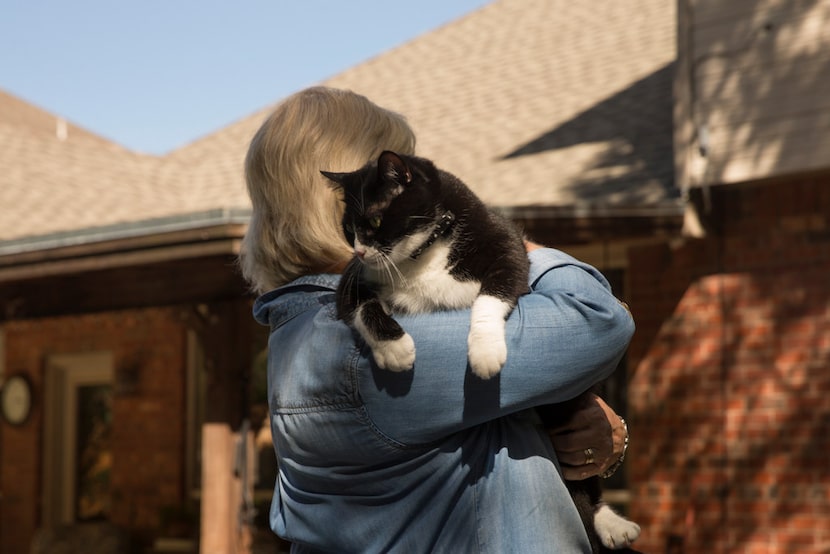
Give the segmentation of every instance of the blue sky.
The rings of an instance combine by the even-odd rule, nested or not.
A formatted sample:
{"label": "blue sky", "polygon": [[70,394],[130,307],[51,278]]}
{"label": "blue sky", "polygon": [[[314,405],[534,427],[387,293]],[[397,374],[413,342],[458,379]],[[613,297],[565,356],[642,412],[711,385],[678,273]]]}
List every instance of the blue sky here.
{"label": "blue sky", "polygon": [[161,154],[213,132],[264,107],[301,88],[314,84],[487,4],[489,0],[411,0],[404,2],[369,0],[240,0],[236,1],[196,0],[6,0],[0,10],[0,88],[129,148],[146,153]]}

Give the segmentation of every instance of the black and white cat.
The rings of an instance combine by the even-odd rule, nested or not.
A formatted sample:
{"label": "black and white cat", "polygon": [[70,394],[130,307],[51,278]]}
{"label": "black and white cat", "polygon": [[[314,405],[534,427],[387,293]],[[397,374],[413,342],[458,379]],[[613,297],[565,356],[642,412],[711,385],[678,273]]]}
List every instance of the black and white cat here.
{"label": "black and white cat", "polygon": [[472,307],[471,325],[468,337],[468,356],[471,369],[479,377],[487,379],[498,373],[506,360],[505,321],[521,295],[528,291],[529,264],[521,235],[511,223],[489,210],[459,178],[437,168],[428,160],[384,151],[376,162],[352,173],[322,173],[343,189],[346,206],[343,224],[348,239],[354,246],[355,256],[344,272],[338,292],[338,316],[356,328],[369,345],[378,366],[393,371],[412,369],[415,359],[415,344],[389,313],[394,312],[416,313]]}
{"label": "black and white cat", "polygon": [[[512,223],[491,211],[463,182],[426,159],[384,151],[377,160],[356,171],[347,173],[321,172],[343,191],[345,208],[342,227],[356,254],[345,269],[337,291],[337,316],[354,327],[370,347],[378,367],[396,372],[413,369],[416,349],[412,339],[393,318],[390,313],[419,313],[447,309],[472,308],[467,354],[472,372],[484,380],[498,374],[506,360],[505,321],[522,294],[528,292],[529,262],[521,234]],[[567,482],[595,552],[626,548],[639,534],[639,526],[615,513],[602,502],[599,477]],[[538,412],[548,426],[553,426],[577,407],[578,398],[566,403],[541,408]]]}

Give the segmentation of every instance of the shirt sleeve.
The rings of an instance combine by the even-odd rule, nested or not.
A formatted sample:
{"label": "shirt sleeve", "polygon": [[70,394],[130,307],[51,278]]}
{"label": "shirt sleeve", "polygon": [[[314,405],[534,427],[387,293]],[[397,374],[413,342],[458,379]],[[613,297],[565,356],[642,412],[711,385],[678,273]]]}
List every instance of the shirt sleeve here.
{"label": "shirt sleeve", "polygon": [[634,324],[629,312],[613,295],[606,280],[596,269],[556,250],[539,248],[530,253],[530,293],[521,297],[506,323],[507,360],[501,371],[488,381],[472,374],[467,363],[467,340],[470,310],[449,311],[396,317],[403,328],[413,337],[416,347],[416,365],[411,371],[391,372],[377,368],[371,360],[371,353],[365,347],[358,362],[358,387],[369,417],[379,432],[401,445],[419,445],[441,439],[454,432],[538,405],[560,402],[574,397],[612,373],[628,345],[634,330]]}

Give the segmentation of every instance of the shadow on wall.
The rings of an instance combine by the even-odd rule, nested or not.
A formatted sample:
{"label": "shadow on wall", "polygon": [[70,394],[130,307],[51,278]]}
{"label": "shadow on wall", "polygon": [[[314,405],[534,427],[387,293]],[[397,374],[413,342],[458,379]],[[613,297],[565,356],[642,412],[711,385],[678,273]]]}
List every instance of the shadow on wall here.
{"label": "shadow on wall", "polygon": [[[827,162],[810,149],[818,143],[826,150],[829,126],[826,117],[830,110],[830,52],[827,47],[827,39],[818,34],[817,29],[825,29],[830,22],[830,14],[823,0],[793,0],[778,3],[765,0],[743,0],[739,2],[704,5],[688,0],[681,0],[677,9],[682,31],[693,25],[689,34],[680,33],[679,52],[686,58],[682,68],[684,86],[691,102],[684,116],[695,125],[689,144],[680,146],[705,151],[705,168],[699,178],[705,183],[721,183],[728,175],[729,167],[744,166],[755,176],[760,171],[795,171]],[[816,40],[803,40],[809,36]]]}
{"label": "shadow on wall", "polygon": [[640,461],[629,466],[630,478],[637,488],[632,516],[646,529],[645,551],[664,551],[669,540],[682,552],[736,552],[746,548],[772,548],[771,552],[795,552],[814,547],[820,539],[830,542],[826,516],[830,511],[830,498],[826,493],[830,480],[826,454],[830,448],[830,319],[830,290],[825,286],[829,260],[809,261],[800,265],[778,262],[773,251],[764,267],[752,269],[719,266],[706,268],[696,276],[685,256],[702,246],[705,258],[722,248],[713,238],[705,245],[692,243],[672,253],[670,268],[653,276],[652,290],[640,290],[632,306],[652,295],[673,306],[642,355],[630,385],[630,399],[638,445],[631,457]]}
{"label": "shadow on wall", "polygon": [[[625,168],[597,181],[586,180],[570,187],[575,196],[586,202],[592,202],[612,194],[618,195],[618,200],[628,204],[648,204],[653,197],[678,198],[679,194],[674,185],[672,93],[675,64],[670,63],[648,76],[518,148],[503,158],[507,159],[532,155],[551,150],[558,150],[586,143],[605,143],[609,145],[597,158],[592,169],[603,170]],[[600,175],[609,175],[608,171],[600,171]],[[654,186],[659,186],[660,190],[655,193]]]}

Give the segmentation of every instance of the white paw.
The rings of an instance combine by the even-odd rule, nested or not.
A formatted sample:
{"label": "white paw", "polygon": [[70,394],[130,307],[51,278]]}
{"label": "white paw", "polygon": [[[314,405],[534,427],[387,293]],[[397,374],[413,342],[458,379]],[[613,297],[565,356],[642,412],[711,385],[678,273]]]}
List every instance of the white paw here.
{"label": "white paw", "polygon": [[488,379],[499,373],[507,358],[507,348],[505,340],[505,319],[512,308],[510,304],[497,298],[486,295],[481,295],[474,301],[471,312],[471,324],[468,339],[468,357],[473,373],[483,379]]}
{"label": "white paw", "polygon": [[483,379],[489,379],[499,373],[507,358],[507,347],[503,335],[494,336],[488,333],[479,333],[471,332],[468,338],[468,354],[470,365],[474,374]]}
{"label": "white paw", "polygon": [[396,340],[380,341],[372,347],[374,360],[380,368],[395,372],[407,371],[413,368],[415,360],[415,347],[414,342],[410,335],[406,334]]}
{"label": "white paw", "polygon": [[602,505],[597,511],[594,516],[594,527],[601,541],[605,547],[613,550],[620,549],[630,546],[638,537],[641,531],[639,525],[627,519],[613,511],[608,505]]}

